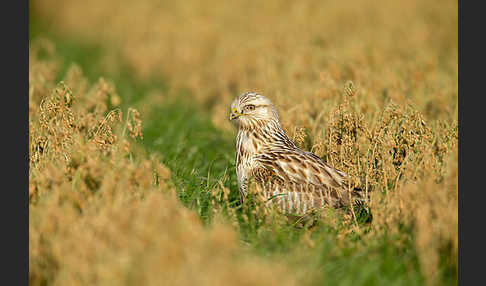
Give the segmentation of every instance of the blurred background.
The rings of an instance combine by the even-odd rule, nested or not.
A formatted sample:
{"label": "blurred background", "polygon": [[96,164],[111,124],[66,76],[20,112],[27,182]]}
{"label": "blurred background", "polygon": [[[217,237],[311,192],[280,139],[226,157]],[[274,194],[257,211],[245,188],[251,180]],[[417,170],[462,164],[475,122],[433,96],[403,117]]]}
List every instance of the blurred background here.
{"label": "blurred background", "polygon": [[[410,101],[429,117],[434,118],[454,114],[457,95],[457,28],[457,1],[367,1],[363,0],[345,1],[210,1],[92,1],[68,1],[46,0],[31,2],[32,30],[40,35],[47,30],[64,37],[102,46],[105,51],[101,60],[104,73],[118,74],[123,61],[133,72],[132,76],[144,80],[156,78],[167,80],[169,86],[190,89],[192,97],[204,103],[206,107],[215,108],[215,124],[222,128],[231,128],[226,120],[220,120],[220,112],[225,111],[233,98],[244,91],[255,90],[271,97],[289,116],[283,116],[290,120],[299,113],[298,106],[309,104],[311,109],[320,107],[316,102],[337,95],[346,81],[354,81],[371,105],[389,98],[399,103]],[[306,124],[297,118],[297,124]]]}
{"label": "blurred background", "polygon": [[[450,0],[255,1],[189,0],[183,1],[127,0],[35,0],[29,2],[29,100],[30,130],[42,129],[34,121],[43,111],[38,107],[62,79],[77,98],[82,120],[104,117],[110,108],[121,108],[128,121],[127,109],[134,106],[139,112],[130,113],[142,121],[143,137],[132,142],[131,148],[160,156],[145,165],[130,158],[127,166],[107,167],[105,153],[97,160],[86,158],[86,175],[68,163],[64,174],[59,167],[31,169],[30,178],[30,283],[34,285],[138,284],[159,285],[166,279],[177,285],[271,285],[457,285],[457,133],[458,61],[458,2]],[[372,226],[330,219],[323,222],[311,233],[278,224],[259,223],[240,210],[234,168],[234,139],[237,132],[228,119],[229,105],[235,97],[246,91],[256,91],[270,98],[278,108],[283,127],[301,148],[312,151],[343,171],[366,178],[383,196],[376,200]],[[167,172],[167,184],[156,188],[175,190],[177,200],[150,196],[141,187],[152,179],[128,180],[138,170],[158,165]],[[124,189],[129,185],[138,190],[140,199],[115,200],[116,195],[103,196],[105,189]],[[90,190],[94,176],[96,191],[66,197],[66,190],[75,189],[76,175]],[[106,168],[130,173],[117,173],[126,185],[118,185],[102,171]],[[66,148],[56,158],[71,158]],[[155,204],[142,200],[145,196],[151,197]],[[102,100],[108,102],[101,107],[96,103]],[[176,212],[176,220],[168,218]]]}

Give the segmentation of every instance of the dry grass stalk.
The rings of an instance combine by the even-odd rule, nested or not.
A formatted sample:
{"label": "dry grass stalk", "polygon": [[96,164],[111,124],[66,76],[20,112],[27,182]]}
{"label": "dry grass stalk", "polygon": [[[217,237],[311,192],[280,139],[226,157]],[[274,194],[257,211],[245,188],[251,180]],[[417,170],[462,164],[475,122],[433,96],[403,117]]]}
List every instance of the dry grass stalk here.
{"label": "dry grass stalk", "polygon": [[[74,66],[64,81],[73,84],[59,83],[56,87],[51,81],[40,81],[44,73],[51,73],[45,66],[52,64],[41,60],[31,61],[30,74],[31,102],[29,128],[30,145],[29,194],[29,284],[34,285],[122,285],[126,284],[157,285],[227,285],[228,281],[234,281],[238,285],[258,285],[263,281],[269,285],[296,285],[295,279],[283,264],[270,262],[246,254],[240,248],[237,232],[227,224],[217,221],[209,228],[205,228],[196,213],[185,208],[176,197],[170,178],[170,172],[155,155],[148,158],[133,147],[131,141],[142,136],[142,125],[139,112],[130,108],[125,119],[119,109],[107,110],[106,104],[116,93],[114,88],[102,79],[92,87],[86,85],[80,69]],[[223,199],[229,190],[222,188]]]}

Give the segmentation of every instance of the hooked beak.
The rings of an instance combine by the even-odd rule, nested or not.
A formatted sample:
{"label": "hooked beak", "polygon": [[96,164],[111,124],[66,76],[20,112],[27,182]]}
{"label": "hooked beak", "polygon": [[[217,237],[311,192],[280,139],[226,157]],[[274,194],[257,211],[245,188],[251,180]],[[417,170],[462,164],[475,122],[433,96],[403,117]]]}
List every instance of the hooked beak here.
{"label": "hooked beak", "polygon": [[230,113],[230,118],[228,119],[233,120],[237,118],[242,115],[244,114],[238,113],[238,112],[234,107]]}

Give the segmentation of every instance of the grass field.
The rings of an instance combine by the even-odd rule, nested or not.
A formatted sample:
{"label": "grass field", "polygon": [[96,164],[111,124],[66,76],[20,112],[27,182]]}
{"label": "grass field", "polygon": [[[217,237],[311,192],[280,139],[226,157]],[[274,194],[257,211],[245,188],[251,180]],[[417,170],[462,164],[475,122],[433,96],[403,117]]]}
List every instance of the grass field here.
{"label": "grass field", "polygon": [[[411,285],[457,285],[457,146],[458,136],[457,125],[457,1],[310,1],[304,2],[272,1],[251,5],[248,1],[164,2],[145,0],[136,2],[43,0],[31,2],[29,62],[29,275],[30,285]],[[319,214],[317,224],[311,229],[297,228],[285,218],[251,203],[240,205],[234,165],[236,131],[228,121],[229,104],[234,97],[247,90],[256,90],[272,99],[279,110],[284,128],[303,150],[311,150],[337,168],[365,179],[365,187],[373,190],[367,206],[371,211],[372,219],[365,213],[349,214],[326,209]]]}

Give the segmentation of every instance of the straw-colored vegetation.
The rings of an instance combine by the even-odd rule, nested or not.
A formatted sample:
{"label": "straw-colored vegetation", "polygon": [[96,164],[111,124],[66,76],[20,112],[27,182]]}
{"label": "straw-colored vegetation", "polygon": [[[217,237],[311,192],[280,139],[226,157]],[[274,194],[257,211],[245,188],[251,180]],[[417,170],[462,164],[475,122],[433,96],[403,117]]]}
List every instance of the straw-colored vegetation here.
{"label": "straw-colored vegetation", "polygon": [[106,103],[119,100],[114,87],[101,78],[97,84],[90,87],[78,66],[71,67],[64,81],[56,85],[52,80],[55,76],[56,62],[38,61],[35,48],[30,50],[30,127],[29,131],[30,165],[30,231],[29,235],[30,271],[30,285],[54,284],[59,285],[113,285],[132,284],[141,285],[227,285],[228,281],[235,281],[237,285],[258,285],[261,278],[269,285],[294,285],[294,281],[283,266],[246,258],[246,252],[238,244],[237,234],[234,229],[221,223],[215,223],[208,229],[204,228],[201,220],[196,213],[185,208],[177,199],[174,188],[170,180],[170,171],[154,157],[146,159],[142,151],[132,147],[133,138],[142,137],[141,123],[137,110],[128,108],[125,116],[119,108],[108,110]]}
{"label": "straw-colored vegetation", "polygon": [[[30,222],[30,284],[165,284],[169,285],[218,284],[266,285],[285,283],[344,285],[453,285],[457,283],[457,73],[457,1],[268,1],[251,3],[247,1],[126,1],[67,1],[45,0],[31,3],[40,24],[51,27],[56,39],[44,40],[41,29],[31,43],[29,72]],[[289,222],[253,204],[239,205],[234,173],[234,131],[228,121],[228,106],[234,97],[247,90],[257,90],[275,101],[284,127],[302,149],[311,150],[336,167],[362,179],[370,193],[371,222],[361,213],[344,214],[324,211],[313,229],[295,229]],[[82,44],[100,46],[103,51],[97,63],[99,80],[90,83],[79,66],[71,64],[69,56],[55,47],[74,37]],[[117,86],[149,86],[136,109],[125,106],[124,101],[135,93]],[[149,83],[155,78],[166,78],[170,91]],[[128,66],[132,73],[129,82],[120,74]],[[93,65],[93,60],[77,59],[82,66]]]}

